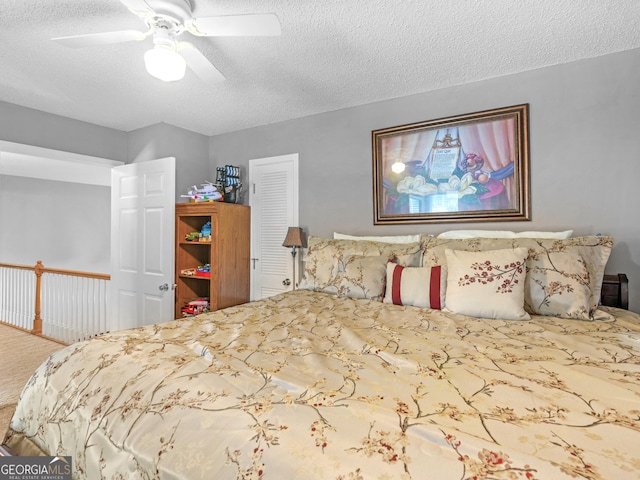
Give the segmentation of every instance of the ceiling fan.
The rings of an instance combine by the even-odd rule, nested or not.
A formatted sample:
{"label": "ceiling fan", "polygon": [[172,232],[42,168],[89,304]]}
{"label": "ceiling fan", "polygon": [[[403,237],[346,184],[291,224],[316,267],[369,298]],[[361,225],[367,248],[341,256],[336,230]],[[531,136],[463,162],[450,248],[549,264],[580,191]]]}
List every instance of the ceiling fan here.
{"label": "ceiling fan", "polygon": [[133,13],[142,19],[149,26],[148,31],[126,30],[53,38],[59,44],[74,48],[112,44],[133,41],[141,41],[152,35],[154,47],[145,53],[145,65],[150,75],[165,81],[174,81],[183,78],[187,65],[204,82],[224,80],[224,76],[193,44],[185,41],[178,41],[177,37],[186,32],[196,36],[212,37],[223,36],[276,36],[282,34],[278,18],[273,14],[256,14],[234,15],[193,18],[192,11],[192,0],[119,0]]}

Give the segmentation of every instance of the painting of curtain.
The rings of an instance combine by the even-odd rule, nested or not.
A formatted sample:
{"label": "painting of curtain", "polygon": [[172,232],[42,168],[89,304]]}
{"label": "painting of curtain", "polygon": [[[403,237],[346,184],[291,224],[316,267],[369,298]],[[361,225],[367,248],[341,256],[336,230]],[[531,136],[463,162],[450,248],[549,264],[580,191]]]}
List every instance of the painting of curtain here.
{"label": "painting of curtain", "polygon": [[528,169],[528,104],[421,123],[373,131],[375,223],[393,223],[441,221],[529,220]]}
{"label": "painting of curtain", "polygon": [[[486,180],[480,175],[484,173],[489,177],[484,185],[500,182],[503,186],[504,200],[497,201],[492,208],[490,203],[485,206],[494,210],[514,207],[514,197],[515,185],[513,180],[515,151],[515,123],[513,117],[504,120],[489,122],[478,123],[466,126],[460,128],[460,141],[464,145],[468,155],[475,154],[475,157],[467,157],[465,166],[467,171],[475,169],[474,177]],[[493,198],[489,195],[499,196],[503,195],[500,191],[496,192],[492,191],[485,194],[486,199]],[[484,165],[477,165],[481,161],[476,158],[482,159]]]}

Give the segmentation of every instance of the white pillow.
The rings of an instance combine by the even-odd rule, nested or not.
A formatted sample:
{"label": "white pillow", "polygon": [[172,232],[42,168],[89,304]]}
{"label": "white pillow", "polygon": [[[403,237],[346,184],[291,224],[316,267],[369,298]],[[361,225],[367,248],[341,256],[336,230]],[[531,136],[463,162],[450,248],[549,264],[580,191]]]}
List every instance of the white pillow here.
{"label": "white pillow", "polygon": [[544,231],[537,231],[517,232],[502,230],[493,231],[489,230],[456,230],[454,231],[447,231],[438,235],[438,238],[453,239],[480,238],[524,238],[565,239],[570,238],[573,233],[573,230],[569,230],[556,232]]}
{"label": "white pillow", "polygon": [[406,267],[393,263],[387,263],[386,280],[386,289],[383,301],[386,303],[392,303],[398,305],[406,305],[436,309],[441,309],[442,287],[443,283],[441,278],[442,272],[441,266],[425,267]]}
{"label": "white pillow", "polygon": [[568,230],[564,231],[553,232],[549,231],[535,231],[515,232],[515,238],[530,238],[553,239],[566,239],[571,238],[574,230]]}
{"label": "white pillow", "polygon": [[447,264],[447,281],[444,310],[469,316],[496,319],[519,320],[527,320],[531,318],[524,308],[524,297],[528,248],[507,249],[474,252],[445,249]]}
{"label": "white pillow", "polygon": [[388,236],[355,236],[334,232],[333,237],[334,240],[361,240],[381,242],[388,243],[414,243],[420,241],[420,234],[414,235]]}

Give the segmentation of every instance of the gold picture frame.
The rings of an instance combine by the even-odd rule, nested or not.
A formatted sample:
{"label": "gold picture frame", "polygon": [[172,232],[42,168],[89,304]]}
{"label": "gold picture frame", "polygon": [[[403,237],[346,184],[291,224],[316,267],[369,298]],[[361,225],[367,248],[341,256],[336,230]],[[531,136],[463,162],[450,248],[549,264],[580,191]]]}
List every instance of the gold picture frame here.
{"label": "gold picture frame", "polygon": [[503,221],[527,221],[531,219],[530,203],[529,148],[528,128],[529,104],[517,105],[372,131],[374,215],[374,224],[437,223]]}

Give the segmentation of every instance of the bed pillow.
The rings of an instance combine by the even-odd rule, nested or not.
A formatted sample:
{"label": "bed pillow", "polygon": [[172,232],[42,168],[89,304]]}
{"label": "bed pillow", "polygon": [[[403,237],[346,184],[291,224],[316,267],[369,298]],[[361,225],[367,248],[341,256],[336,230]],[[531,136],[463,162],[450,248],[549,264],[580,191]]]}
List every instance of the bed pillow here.
{"label": "bed pillow", "polygon": [[384,256],[371,256],[353,255],[346,258],[344,264],[344,269],[337,274],[337,292],[338,296],[344,296],[359,299],[370,299],[378,301],[382,300],[384,293],[385,286],[386,268],[389,258]]}
{"label": "bed pillow", "polygon": [[333,238],[337,240],[371,241],[400,244],[403,243],[415,243],[420,241],[420,234],[412,235],[390,236],[356,236],[338,233],[334,231]]}
{"label": "bed pillow", "polygon": [[420,243],[393,244],[384,242],[327,239],[313,236],[309,236],[307,242],[307,252],[303,277],[299,288],[338,294],[338,273],[345,271],[346,260],[353,255],[368,256],[383,256],[386,260],[392,257],[422,253]]}
{"label": "bed pillow", "polygon": [[438,235],[438,238],[456,239],[475,238],[542,238],[563,239],[570,238],[573,233],[573,230],[569,230],[556,232],[546,231],[537,231],[517,232],[502,230],[490,231],[492,230],[456,230],[454,231],[447,231]]}
{"label": "bed pillow", "polygon": [[[591,320],[609,319],[610,315],[598,309],[605,267],[613,245],[613,238],[608,236],[585,236],[563,239],[517,238],[513,239],[497,238],[449,239],[422,237],[424,251],[423,266],[441,265],[446,269],[445,249],[472,251],[481,251],[523,247],[529,249],[529,257],[527,261],[527,274],[532,280],[534,274],[537,283],[528,282],[526,289],[539,288],[544,289],[547,302],[542,309],[538,300],[528,300],[524,308],[530,313],[576,318]],[[580,318],[576,314],[579,307],[572,307],[570,314],[563,312],[567,301],[565,297],[567,292],[556,289],[554,282],[558,281],[558,269],[562,272],[563,281],[581,282],[588,291],[588,313]],[[554,264],[560,262],[564,266],[560,269],[548,267],[547,260]],[[539,298],[540,292],[528,291],[529,299]]]}
{"label": "bed pillow", "polygon": [[442,301],[442,294],[444,283],[441,278],[442,270],[441,266],[425,267],[406,267],[390,262],[386,265],[386,288],[383,302],[399,305],[415,306],[424,308],[441,309]]}
{"label": "bed pillow", "polygon": [[527,248],[517,248],[488,251],[472,252],[446,249],[445,253],[448,267],[444,310],[475,317],[512,320],[527,320],[531,318],[524,308],[524,293],[526,270],[526,261],[529,253]]}
{"label": "bed pillow", "polygon": [[423,251],[419,250],[415,253],[399,255],[394,255],[391,260],[393,263],[408,267],[422,267]]}
{"label": "bed pillow", "polygon": [[586,320],[590,319],[590,275],[585,261],[577,251],[570,249],[565,251],[551,251],[543,255],[535,254],[529,259],[528,268],[525,284],[525,308],[528,312],[543,315]]}

